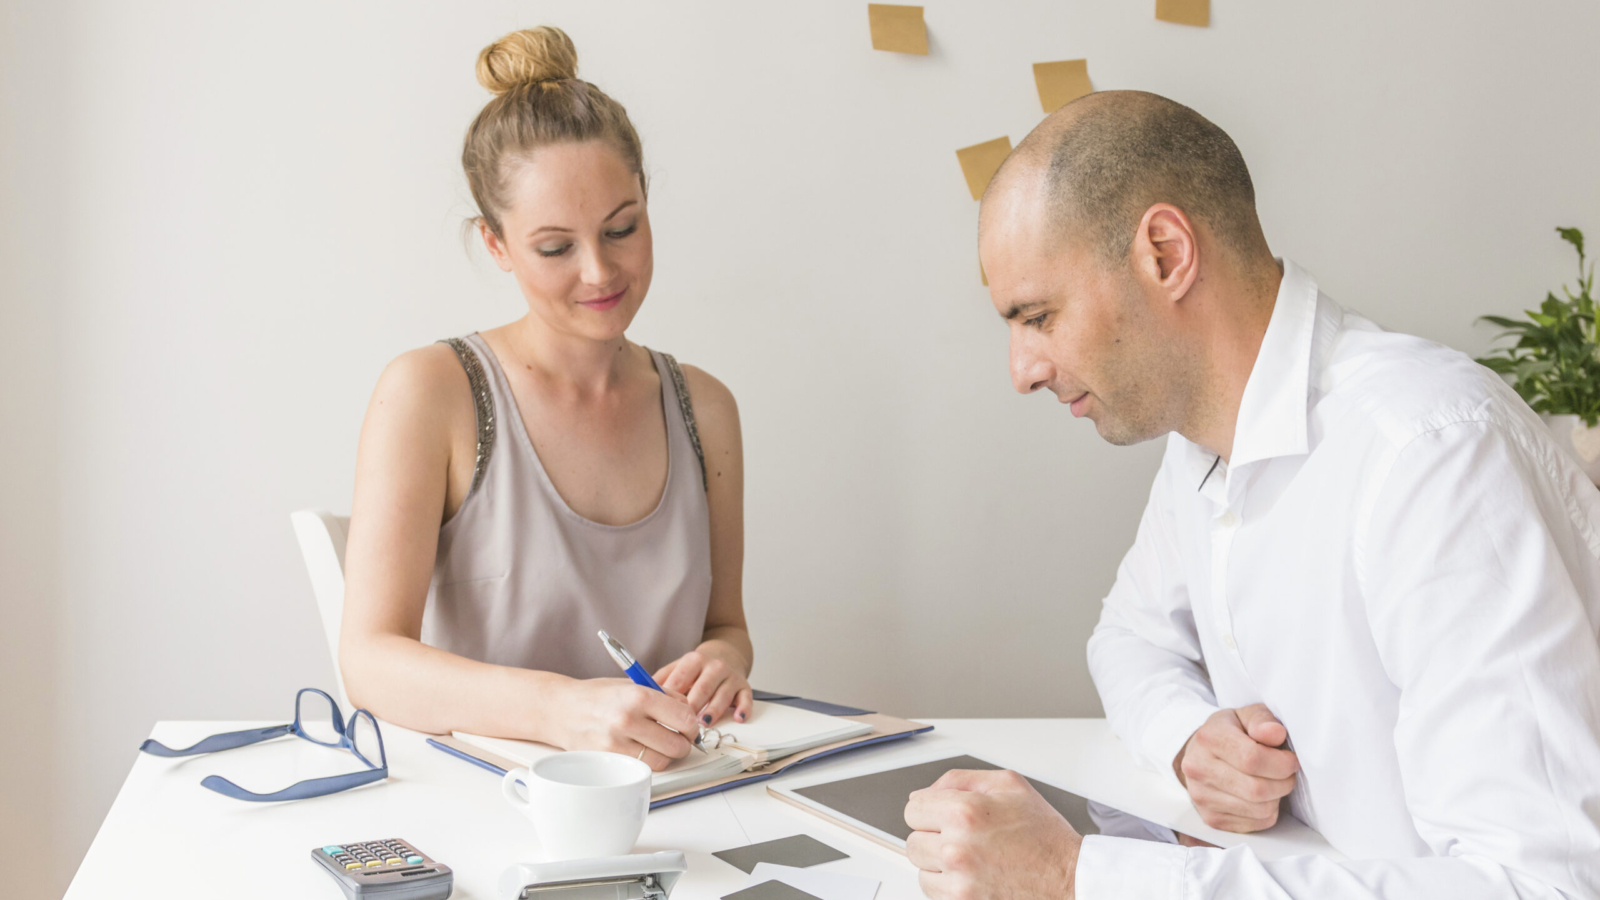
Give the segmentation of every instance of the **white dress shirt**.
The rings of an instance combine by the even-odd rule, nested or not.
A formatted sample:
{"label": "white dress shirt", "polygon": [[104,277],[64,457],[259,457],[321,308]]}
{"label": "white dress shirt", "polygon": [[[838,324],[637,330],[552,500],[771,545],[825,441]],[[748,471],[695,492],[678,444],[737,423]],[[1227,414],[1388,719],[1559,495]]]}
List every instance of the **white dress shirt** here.
{"label": "white dress shirt", "polygon": [[1302,768],[1289,807],[1349,860],[1301,857],[1265,862],[1247,848],[1195,849],[1110,837],[1086,837],[1076,871],[1079,898],[1507,898],[1600,896],[1600,493],[1557,449],[1539,419],[1497,376],[1457,351],[1411,336],[1388,333],[1322,295],[1308,274],[1287,260],[1275,307],[1245,390],[1228,462],[1173,433],[1138,530],[1088,646],[1089,664],[1113,729],[1144,763],[1174,779],[1172,762],[1191,734],[1215,711],[1262,702],[1284,723]]}

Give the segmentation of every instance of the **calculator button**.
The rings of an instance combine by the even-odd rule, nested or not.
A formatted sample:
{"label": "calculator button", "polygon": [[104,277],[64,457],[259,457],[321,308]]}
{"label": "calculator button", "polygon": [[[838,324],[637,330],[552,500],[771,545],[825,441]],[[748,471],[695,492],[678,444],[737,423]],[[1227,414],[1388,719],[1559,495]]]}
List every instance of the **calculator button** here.
{"label": "calculator button", "polygon": [[334,856],[344,852],[342,847],[331,845],[330,846],[324,847],[323,850],[327,855]]}
{"label": "calculator button", "polygon": [[346,863],[344,867],[348,870],[348,869],[352,869],[361,868],[361,864],[358,862],[353,861]]}
{"label": "calculator button", "polygon": [[380,861],[376,859],[371,859],[366,862],[366,867],[375,867],[381,865]]}
{"label": "calculator button", "polygon": [[413,855],[406,858],[405,862],[408,864],[419,864],[423,862],[423,857],[417,855]]}
{"label": "calculator button", "polygon": [[386,864],[391,865],[399,865],[402,863],[402,859],[397,857],[393,857],[386,860]]}

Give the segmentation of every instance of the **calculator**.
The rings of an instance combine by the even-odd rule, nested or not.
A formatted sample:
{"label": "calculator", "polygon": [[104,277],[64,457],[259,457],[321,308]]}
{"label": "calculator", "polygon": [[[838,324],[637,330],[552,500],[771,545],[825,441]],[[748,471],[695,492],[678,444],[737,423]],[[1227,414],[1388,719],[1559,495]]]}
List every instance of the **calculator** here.
{"label": "calculator", "polygon": [[451,895],[453,884],[452,869],[428,857],[406,842],[396,838],[324,846],[311,851],[311,857],[334,878],[348,898],[382,898],[386,900],[444,900]]}

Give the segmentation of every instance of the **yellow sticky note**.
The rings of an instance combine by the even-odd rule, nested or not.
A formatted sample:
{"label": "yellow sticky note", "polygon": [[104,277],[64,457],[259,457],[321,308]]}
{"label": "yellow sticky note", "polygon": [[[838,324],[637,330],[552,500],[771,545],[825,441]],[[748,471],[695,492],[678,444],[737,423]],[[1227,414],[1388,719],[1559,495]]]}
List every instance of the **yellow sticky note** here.
{"label": "yellow sticky note", "polygon": [[922,55],[929,54],[923,6],[868,4],[869,21],[873,48],[877,50]]}
{"label": "yellow sticky note", "polygon": [[1202,27],[1209,27],[1209,0],[1156,0],[1156,19],[1181,24]]}
{"label": "yellow sticky note", "polygon": [[1012,147],[1008,135],[993,140],[957,150],[958,159],[973,199],[981,199],[984,191],[994,175],[1011,151]]}
{"label": "yellow sticky note", "polygon": [[1042,108],[1045,113],[1051,113],[1067,103],[1093,91],[1087,68],[1087,61],[1083,59],[1033,64],[1033,71]]}

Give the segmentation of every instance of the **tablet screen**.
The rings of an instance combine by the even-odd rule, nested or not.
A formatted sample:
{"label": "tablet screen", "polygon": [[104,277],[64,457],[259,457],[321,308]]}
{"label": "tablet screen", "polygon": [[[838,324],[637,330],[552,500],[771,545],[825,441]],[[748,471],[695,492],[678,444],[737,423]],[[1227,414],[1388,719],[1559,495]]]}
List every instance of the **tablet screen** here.
{"label": "tablet screen", "polygon": [[[807,787],[795,788],[792,792],[904,841],[913,831],[904,821],[905,807],[912,792],[929,787],[946,772],[955,769],[996,770],[1000,767],[971,756],[964,755]],[[1084,798],[1030,778],[1029,782],[1081,835],[1097,834],[1099,830],[1088,813],[1087,802]]]}

